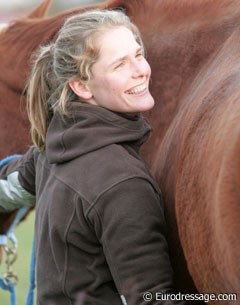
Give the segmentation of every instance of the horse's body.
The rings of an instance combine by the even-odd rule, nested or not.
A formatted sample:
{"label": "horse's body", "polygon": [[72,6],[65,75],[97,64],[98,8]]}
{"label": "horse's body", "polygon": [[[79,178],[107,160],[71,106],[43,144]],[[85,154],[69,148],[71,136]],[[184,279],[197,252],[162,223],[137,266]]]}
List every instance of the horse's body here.
{"label": "horse's body", "polygon": [[[240,244],[238,235],[240,230],[240,126],[239,122],[240,114],[240,45],[239,41],[240,9],[239,0],[191,0],[157,0],[153,1],[141,0],[112,0],[97,6],[101,8],[110,7],[124,7],[127,13],[139,27],[142,33],[153,75],[151,90],[156,101],[156,108],[147,114],[154,128],[154,132],[148,144],[144,147],[143,154],[162,190],[166,205],[166,214],[169,227],[169,240],[171,257],[176,275],[176,289],[182,291],[195,292],[192,280],[200,292],[240,292]],[[66,12],[61,15],[41,20],[27,20],[14,24],[0,36],[0,94],[1,120],[0,124],[1,156],[13,153],[24,153],[29,143],[28,128],[25,117],[19,110],[20,98],[29,70],[29,57],[40,43],[45,43],[54,38],[65,17],[73,12]],[[219,304],[239,304],[222,300]],[[6,218],[2,223],[6,228]]]}

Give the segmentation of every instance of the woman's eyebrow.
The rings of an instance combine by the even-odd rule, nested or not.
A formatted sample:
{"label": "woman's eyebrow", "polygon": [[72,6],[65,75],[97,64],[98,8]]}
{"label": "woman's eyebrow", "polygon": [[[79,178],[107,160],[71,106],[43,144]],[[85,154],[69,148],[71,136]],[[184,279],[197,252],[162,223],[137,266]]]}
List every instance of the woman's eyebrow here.
{"label": "woman's eyebrow", "polygon": [[[108,65],[109,67],[112,66],[117,63],[125,60],[129,57],[128,53],[127,55],[125,55],[116,59]],[[135,54],[137,54],[140,50],[142,53],[143,49],[144,48],[140,47],[136,49]]]}

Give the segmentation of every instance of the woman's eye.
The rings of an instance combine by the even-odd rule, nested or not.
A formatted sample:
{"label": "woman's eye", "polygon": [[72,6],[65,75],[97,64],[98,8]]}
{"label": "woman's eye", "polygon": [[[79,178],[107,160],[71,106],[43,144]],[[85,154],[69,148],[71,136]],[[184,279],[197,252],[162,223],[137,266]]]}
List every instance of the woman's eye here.
{"label": "woman's eye", "polygon": [[145,58],[144,57],[143,53],[138,53],[137,55],[136,53],[136,58],[139,59]]}
{"label": "woman's eye", "polygon": [[124,66],[124,62],[121,62],[117,64],[114,69],[116,69],[120,68]]}

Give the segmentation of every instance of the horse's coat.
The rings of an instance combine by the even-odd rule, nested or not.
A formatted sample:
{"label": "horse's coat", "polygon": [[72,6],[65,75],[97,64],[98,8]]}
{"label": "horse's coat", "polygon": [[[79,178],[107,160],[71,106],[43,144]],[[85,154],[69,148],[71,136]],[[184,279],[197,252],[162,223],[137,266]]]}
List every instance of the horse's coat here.
{"label": "horse's coat", "polygon": [[[143,151],[143,155],[155,176],[162,190],[166,204],[166,214],[169,225],[169,240],[171,256],[176,275],[176,289],[193,292],[194,288],[186,268],[185,259],[192,278],[199,291],[220,293],[240,291],[240,244],[238,235],[240,230],[240,209],[239,205],[240,191],[240,126],[239,122],[240,114],[239,94],[240,90],[240,46],[239,41],[240,9],[239,0],[183,0],[179,1],[173,0],[112,0],[96,6],[102,8],[110,8],[123,7],[127,13],[139,27],[142,33],[152,71],[151,90],[156,101],[156,107],[147,114],[154,128],[154,133]],[[25,152],[30,141],[28,135],[28,125],[22,111],[19,115],[20,96],[23,90],[29,70],[29,58],[40,43],[45,43],[54,38],[65,17],[77,11],[75,10],[41,20],[32,19],[16,22],[0,35],[0,104],[2,117],[0,124],[1,153],[2,157],[8,154]],[[44,13],[49,1],[44,2],[45,7],[39,9],[40,15]],[[220,301],[213,304],[238,304],[232,302]],[[7,226],[4,220],[0,229]],[[25,109],[23,100],[21,109]]]}

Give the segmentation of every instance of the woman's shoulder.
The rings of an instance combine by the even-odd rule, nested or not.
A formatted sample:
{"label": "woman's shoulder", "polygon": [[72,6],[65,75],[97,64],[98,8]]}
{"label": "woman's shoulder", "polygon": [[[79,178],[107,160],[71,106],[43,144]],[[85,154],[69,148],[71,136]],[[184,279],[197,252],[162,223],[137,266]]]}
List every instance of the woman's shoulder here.
{"label": "woman's shoulder", "polygon": [[79,157],[69,162],[67,170],[62,172],[71,172],[71,175],[65,175],[70,179],[69,182],[75,190],[79,190],[80,193],[91,202],[95,200],[97,196],[113,186],[130,179],[135,178],[142,178],[147,180],[157,188],[155,183],[143,161],[139,158],[130,153],[121,145],[113,144]]}

